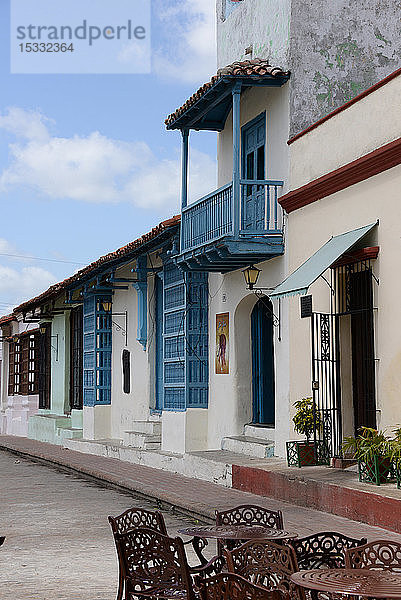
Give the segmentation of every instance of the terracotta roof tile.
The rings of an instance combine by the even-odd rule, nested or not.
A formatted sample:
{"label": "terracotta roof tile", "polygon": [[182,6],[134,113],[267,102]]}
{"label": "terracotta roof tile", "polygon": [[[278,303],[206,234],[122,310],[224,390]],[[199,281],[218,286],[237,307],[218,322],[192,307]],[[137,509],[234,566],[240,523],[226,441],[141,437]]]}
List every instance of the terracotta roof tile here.
{"label": "terracotta roof tile", "polygon": [[16,319],[15,315],[11,314],[9,315],[7,315],[0,318],[0,326],[1,326],[16,320]]}
{"label": "terracotta roof tile", "polygon": [[179,108],[167,117],[165,121],[166,126],[169,126],[199,100],[216,82],[224,77],[231,78],[262,78],[267,76],[280,77],[289,75],[289,71],[284,71],[279,67],[270,66],[268,60],[256,58],[255,59],[243,61],[238,61],[218,70],[217,74],[212,77],[210,81],[204,84]]}
{"label": "terracotta roof tile", "polygon": [[105,266],[110,262],[128,255],[170,228],[177,226],[180,222],[180,215],[176,215],[169,219],[162,222],[150,231],[139,238],[116,250],[101,257],[87,266],[81,269],[76,273],[70,277],[62,281],[51,286],[45,291],[39,295],[21,304],[14,309],[14,314],[39,305],[45,301],[56,297],[71,284],[78,281],[88,275],[93,271],[100,267]]}

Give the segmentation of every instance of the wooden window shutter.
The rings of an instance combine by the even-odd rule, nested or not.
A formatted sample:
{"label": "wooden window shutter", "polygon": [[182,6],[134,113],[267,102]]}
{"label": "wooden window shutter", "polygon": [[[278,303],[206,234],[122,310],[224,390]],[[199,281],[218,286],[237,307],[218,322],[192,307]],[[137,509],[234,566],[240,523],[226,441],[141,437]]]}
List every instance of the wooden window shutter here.
{"label": "wooden window shutter", "polygon": [[15,342],[9,342],[9,361],[8,394],[9,396],[14,395],[15,377]]}

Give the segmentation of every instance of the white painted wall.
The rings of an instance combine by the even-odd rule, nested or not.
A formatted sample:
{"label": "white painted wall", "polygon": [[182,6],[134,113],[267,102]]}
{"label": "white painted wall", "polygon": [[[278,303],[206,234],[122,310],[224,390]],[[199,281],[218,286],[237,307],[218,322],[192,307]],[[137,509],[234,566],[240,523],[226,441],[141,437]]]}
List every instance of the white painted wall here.
{"label": "white painted wall", "polygon": [[50,412],[57,415],[62,415],[69,411],[69,385],[70,363],[70,345],[69,322],[69,315],[67,312],[59,315],[55,315],[51,323],[51,407]]}
{"label": "white painted wall", "polygon": [[[151,373],[153,369],[153,365],[150,360],[153,350],[153,330],[154,326],[148,310],[148,335],[150,332],[150,339],[145,350],[137,340],[138,308],[137,292],[130,283],[127,290],[115,290],[113,297],[113,313],[121,313],[128,312],[128,327],[127,346],[125,346],[125,336],[113,323],[112,336],[112,399],[111,414],[112,418],[111,431],[112,438],[122,439],[125,431],[132,431],[134,422],[138,420],[146,421],[149,416],[149,409],[151,394]],[[122,352],[125,347],[130,353],[130,363],[131,383],[129,395],[123,392]],[[131,270],[136,264],[132,262],[116,270],[116,278],[133,278],[134,276]],[[113,321],[120,325],[125,326],[124,317],[120,316],[113,316]],[[148,302],[152,295],[153,286],[152,278],[149,278],[151,284],[148,289]]]}
{"label": "white painted wall", "polygon": [[[28,421],[29,417],[37,413],[39,400],[38,395],[8,395],[8,390],[9,364],[8,360],[9,354],[9,344],[5,341],[3,344],[2,390],[0,413],[0,433],[10,435],[27,436],[28,428]],[[16,335],[37,328],[37,324],[31,324],[23,323],[22,319],[22,315],[18,315],[18,321],[13,321],[11,325],[11,335]]]}
{"label": "white painted wall", "polygon": [[[279,88],[252,88],[244,92],[241,96],[241,128],[264,111],[266,115],[266,175],[268,179],[282,179],[288,186],[288,167],[289,153],[287,144],[289,116],[289,88],[287,84]],[[232,181],[233,163],[232,111],[230,111],[224,130],[218,134],[218,188]]]}
{"label": "white painted wall", "polygon": [[[208,448],[213,449],[220,448],[222,437],[243,433],[243,427],[252,420],[251,338],[250,323],[251,313],[258,297],[246,290],[242,271],[223,274],[210,274],[209,279],[210,302],[209,307],[209,350],[210,372],[208,432]],[[266,178],[284,180],[284,192],[288,185],[288,148],[286,142],[288,134],[288,85],[281,88],[252,88],[241,95],[241,127],[265,111],[266,115]],[[280,331],[275,327],[276,428],[270,432],[271,438],[276,440],[275,451],[278,456],[285,456],[285,443],[289,434],[289,390],[288,373],[289,365],[288,312],[286,307],[281,307]],[[216,314],[230,312],[230,371],[229,375],[215,374],[215,357],[216,337],[215,330]],[[223,185],[232,180],[232,114],[230,114],[224,130],[218,137],[218,186]],[[257,265],[262,271],[258,286],[273,288],[287,276],[287,257],[283,255]],[[277,301],[273,306],[277,315],[279,309]]]}
{"label": "white painted wall", "polygon": [[295,189],[372,151],[400,137],[401,133],[400,105],[401,85],[400,75],[348,108],[339,113],[291,144],[290,148],[291,152],[291,189]]}
{"label": "white painted wall", "polygon": [[111,431],[111,405],[99,405],[92,407],[83,406],[83,438],[89,440],[104,440],[112,438]]}
{"label": "white painted wall", "polygon": [[[209,307],[209,365],[210,375],[208,429],[208,445],[210,449],[220,449],[222,437],[243,434],[243,427],[252,421],[252,378],[251,355],[251,332],[250,325],[251,313],[258,299],[255,295],[246,289],[242,271],[237,271],[223,275],[210,274],[209,283],[210,302]],[[288,400],[289,394],[288,371],[288,316],[286,310],[281,310],[280,328],[275,328],[274,346],[275,356],[276,408],[276,427],[271,433],[271,439],[276,439],[276,455],[284,455],[284,442],[288,435]],[[216,322],[216,314],[226,312],[230,313],[230,338],[229,345],[230,367],[229,375],[215,374]],[[257,265],[262,271],[258,285],[272,288],[285,277],[285,262],[282,256]],[[275,315],[279,313],[278,302],[274,302]]]}
{"label": "white painted wall", "polygon": [[200,408],[191,408],[186,411],[164,411],[162,415],[162,451],[177,454],[181,454],[207,449],[208,419],[209,410]]}
{"label": "white painted wall", "polygon": [[[397,166],[293,212],[288,217],[289,259],[291,272],[326,242],[330,237],[379,220],[379,225],[363,241],[363,246],[380,245],[379,257],[374,263],[374,273],[381,284],[374,283],[375,333],[377,408],[377,420],[379,428],[390,428],[401,422],[401,405],[398,397],[401,384],[401,338],[399,330],[399,301],[401,290],[399,272],[401,205],[400,200],[401,178],[401,166]],[[291,146],[291,190],[296,188],[400,136],[401,128],[396,103],[400,90],[401,77],[398,77],[296,141]],[[308,319],[299,319],[299,298],[290,298],[282,301],[290,308],[290,394],[291,404],[303,396],[311,394],[310,324]],[[320,280],[310,287],[315,311],[328,310],[330,294],[326,284]],[[349,396],[351,374],[343,371],[345,421],[347,430],[352,429],[352,409]]]}

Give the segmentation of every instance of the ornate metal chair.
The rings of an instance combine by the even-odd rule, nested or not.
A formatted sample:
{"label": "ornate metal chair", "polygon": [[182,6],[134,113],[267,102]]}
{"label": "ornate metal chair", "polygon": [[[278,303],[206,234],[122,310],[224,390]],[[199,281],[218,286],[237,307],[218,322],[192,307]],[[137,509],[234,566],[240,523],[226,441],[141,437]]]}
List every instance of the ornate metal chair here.
{"label": "ornate metal chair", "polygon": [[284,544],[279,544],[268,541],[259,540],[257,541],[250,541],[230,551],[224,549],[227,565],[229,571],[241,576],[248,580],[254,584],[265,587],[271,590],[279,590],[285,594],[289,594],[291,598],[299,600],[305,600],[305,596],[303,590],[294,585],[291,581],[290,576],[299,570],[294,550],[291,546]]}
{"label": "ornate metal chair", "polygon": [[[112,530],[117,551],[119,553],[116,536],[127,532],[135,528],[144,527],[157,531],[164,535],[168,535],[163,515],[160,511],[151,511],[140,508],[132,508],[115,517],[109,516],[108,519]],[[192,544],[194,550],[200,561],[201,565],[207,563],[202,554],[202,550],[207,544],[207,540],[199,540],[194,538],[184,543],[184,546],[188,544]],[[121,600],[123,595],[124,583],[122,574],[120,557],[118,555],[119,561],[119,585],[116,600]]]}
{"label": "ornate metal chair", "polygon": [[336,532],[322,532],[302,538],[289,540],[288,544],[292,546],[295,552],[299,570],[304,570],[320,568],[345,568],[345,558],[344,554],[347,549],[356,547],[366,543],[366,538],[358,539],[352,538]]}
{"label": "ornate metal chair", "polygon": [[[215,511],[216,526],[225,525],[261,525],[269,528],[284,529],[283,518],[281,510],[275,511],[271,510],[255,505],[240,505],[226,511]],[[219,555],[221,555],[225,546],[230,549],[241,544],[242,542],[237,543],[233,542],[226,543],[218,541],[217,546]]]}
{"label": "ornate metal chair", "polygon": [[385,540],[378,540],[373,542],[364,544],[357,547],[346,550],[345,555],[345,563],[347,568],[377,569],[384,570],[389,570],[397,572],[401,572],[401,543]]}
{"label": "ornate metal chair", "polygon": [[118,554],[123,585],[124,600],[133,600],[139,598],[150,598],[167,599],[174,598],[192,600],[196,598],[193,585],[193,576],[197,576],[201,579],[207,576],[214,575],[223,567],[223,561],[217,557],[205,565],[191,569],[187,562],[183,541],[179,538],[171,538],[157,531],[148,528],[140,527],[123,533],[117,533],[115,537],[118,549]]}
{"label": "ornate metal chair", "polygon": [[108,518],[113,534],[119,560],[119,585],[117,595],[117,600],[121,600],[123,595],[124,587],[124,581],[121,569],[121,564],[116,536],[138,527],[146,527],[158,531],[167,536],[167,531],[163,515],[158,511],[151,511],[139,508],[132,508],[115,517],[109,516]]}
{"label": "ornate metal chair", "polygon": [[288,600],[288,596],[277,590],[272,591],[262,587],[253,584],[246,579],[238,575],[231,573],[225,573],[201,580],[197,580],[197,584],[201,600]]}

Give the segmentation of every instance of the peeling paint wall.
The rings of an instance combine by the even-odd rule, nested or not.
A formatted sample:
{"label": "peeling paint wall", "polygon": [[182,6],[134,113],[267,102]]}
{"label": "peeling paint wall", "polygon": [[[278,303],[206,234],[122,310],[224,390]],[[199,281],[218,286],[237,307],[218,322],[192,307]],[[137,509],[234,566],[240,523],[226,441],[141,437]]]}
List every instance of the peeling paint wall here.
{"label": "peeling paint wall", "polygon": [[400,67],[401,61],[401,0],[359,0],[352,2],[348,0],[291,0],[291,17],[290,68],[292,72],[291,83],[291,118],[290,132],[293,136]]}
{"label": "peeling paint wall", "polygon": [[218,53],[218,68],[223,67],[237,60],[243,60],[245,56],[245,49],[253,45],[253,57],[268,58],[271,62],[284,68],[288,67],[289,45],[289,34],[290,0],[245,0],[224,20],[224,13],[225,0],[217,0],[217,31]]}
{"label": "peeling paint wall", "polygon": [[401,0],[288,0],[245,0],[225,19],[225,0],[217,0],[218,67],[222,67],[233,62],[250,56],[245,54],[245,48],[253,46],[253,57],[267,58],[271,63],[291,70],[291,115],[290,134],[293,136],[400,67],[401,63]]}

